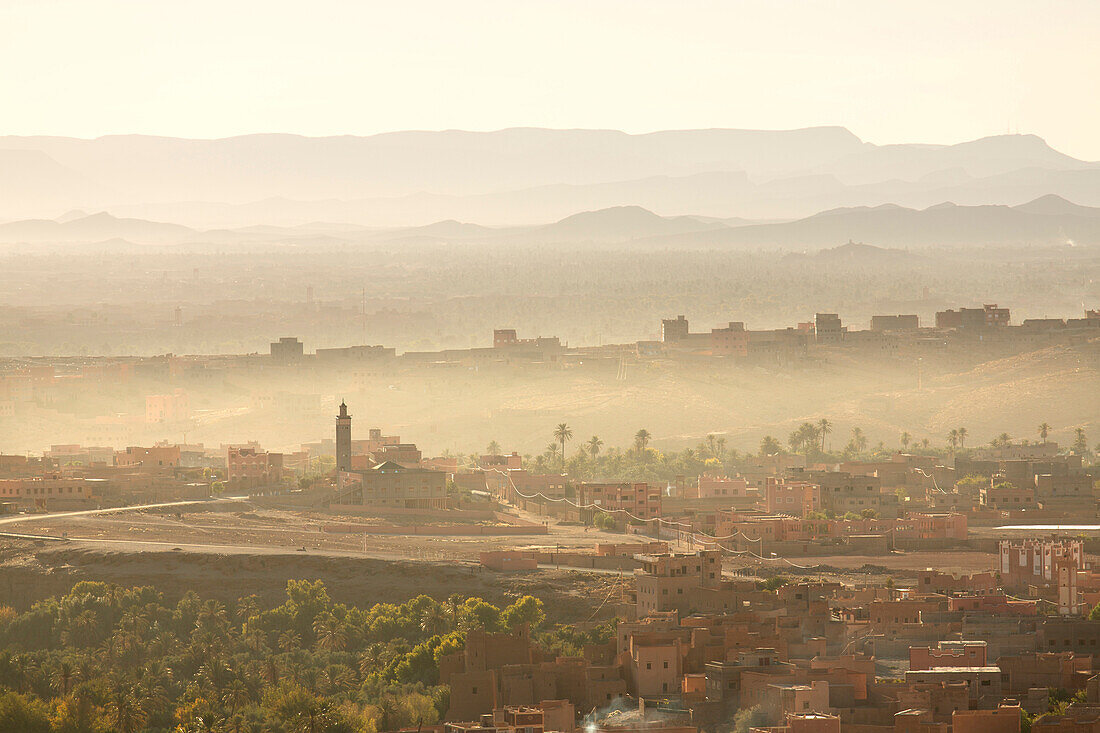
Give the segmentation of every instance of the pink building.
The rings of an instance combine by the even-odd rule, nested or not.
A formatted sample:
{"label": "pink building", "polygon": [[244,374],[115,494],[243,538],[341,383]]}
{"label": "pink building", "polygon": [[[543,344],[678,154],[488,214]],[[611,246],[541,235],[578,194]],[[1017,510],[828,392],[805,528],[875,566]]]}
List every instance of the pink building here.
{"label": "pink building", "polygon": [[189,420],[191,416],[189,396],[181,389],[176,389],[170,394],[146,395],[146,422],[151,424],[158,423],[171,423]]}
{"label": "pink building", "polygon": [[941,641],[935,648],[921,647],[909,647],[909,663],[911,671],[920,671],[946,667],[986,667],[987,651],[987,644],[983,641]]}
{"label": "pink building", "polygon": [[234,488],[253,488],[277,483],[282,479],[283,469],[283,455],[279,453],[272,453],[251,448],[231,448],[227,451],[227,474],[229,482]]}
{"label": "pink building", "polygon": [[765,484],[765,494],[764,499],[766,511],[770,514],[787,514],[797,516],[802,516],[811,511],[818,511],[821,507],[821,491],[820,486],[814,483],[773,477],[767,477]]}
{"label": "pink building", "polygon": [[616,483],[590,483],[584,482],[578,488],[579,503],[583,505],[595,505],[604,511],[613,512],[614,519],[626,521],[629,517],[621,516],[624,511],[643,520],[661,516],[661,491],[659,487],[651,486],[647,483],[620,482]]}
{"label": "pink building", "polygon": [[733,478],[705,474],[699,477],[699,486],[698,497],[704,499],[710,498],[745,497],[749,496],[747,480],[740,478]]}

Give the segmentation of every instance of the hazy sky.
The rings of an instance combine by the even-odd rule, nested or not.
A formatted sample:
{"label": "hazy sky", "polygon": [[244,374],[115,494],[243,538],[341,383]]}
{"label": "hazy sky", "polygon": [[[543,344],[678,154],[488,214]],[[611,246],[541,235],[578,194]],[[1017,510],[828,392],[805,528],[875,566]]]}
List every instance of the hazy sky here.
{"label": "hazy sky", "polygon": [[269,2],[0,0],[0,134],[51,134],[87,137],[130,132],[195,137],[278,131],[312,135],[363,134],[402,129],[494,129],[513,126],[617,128],[632,132],[691,127],[788,128],[827,124],[843,125],[871,142],[955,142],[1010,130],[1040,134],[1055,147],[1078,157],[1100,160],[1100,2],[1093,0],[1022,1],[766,0],[755,1],[439,0]]}

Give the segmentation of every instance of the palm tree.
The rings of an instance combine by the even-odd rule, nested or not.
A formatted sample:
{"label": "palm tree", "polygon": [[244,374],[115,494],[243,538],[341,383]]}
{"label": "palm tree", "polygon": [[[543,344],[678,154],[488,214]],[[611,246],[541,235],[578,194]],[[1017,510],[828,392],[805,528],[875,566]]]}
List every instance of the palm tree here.
{"label": "palm tree", "polygon": [[62,631],[62,641],[68,644],[84,647],[94,644],[99,634],[99,625],[95,612],[87,608],[68,620],[67,628]]}
{"label": "palm tree", "polygon": [[599,437],[594,435],[586,443],[588,453],[593,460],[595,460],[599,454],[602,448],[603,442]]}
{"label": "palm tree", "polygon": [[204,602],[200,609],[196,619],[196,627],[209,630],[218,630],[224,628],[228,620],[227,612],[225,606],[219,602],[211,599]]}
{"label": "palm tree", "polygon": [[638,430],[635,436],[635,445],[640,455],[644,458],[646,454],[648,444],[651,439],[651,435],[645,428]]}
{"label": "palm tree", "polygon": [[347,645],[347,633],[342,622],[330,614],[316,617],[313,626],[316,637],[317,648],[329,651],[342,651]]}
{"label": "palm tree", "polygon": [[442,606],[433,603],[422,612],[420,619],[420,629],[430,636],[440,633],[446,628],[447,622],[447,618]]}
{"label": "palm tree", "polygon": [[573,432],[564,421],[558,425],[554,432],[555,439],[559,441],[561,446],[561,473],[564,474],[565,448],[565,442],[573,438]]}
{"label": "palm tree", "polygon": [[853,427],[851,433],[851,443],[855,448],[857,453],[861,454],[865,452],[868,444],[868,440],[860,427]]}
{"label": "palm tree", "polygon": [[1007,447],[1011,444],[1011,440],[1010,436],[1006,432],[1002,432],[998,437],[999,444],[1003,447]]}
{"label": "palm tree", "polygon": [[379,642],[375,642],[366,647],[360,656],[359,665],[359,671],[364,678],[371,673],[381,668],[384,654],[384,645]]}
{"label": "palm tree", "polygon": [[279,634],[278,641],[278,646],[283,653],[288,653],[295,648],[299,647],[301,642],[300,636],[296,633],[291,631],[284,631]]}
{"label": "palm tree", "polygon": [[921,441],[921,445],[922,449],[927,450],[929,449],[930,445],[930,440],[927,438],[923,438]]}
{"label": "palm tree", "polygon": [[767,435],[762,438],[760,445],[760,453],[762,456],[773,455],[780,452],[782,449],[778,440],[772,436]]}
{"label": "palm tree", "polygon": [[498,442],[494,440],[491,440],[487,447],[487,454],[493,456],[500,455],[501,448]]}
{"label": "palm tree", "polygon": [[222,702],[234,713],[247,705],[251,702],[251,696],[247,686],[244,682],[239,679],[235,679],[227,686],[225,691],[222,696]]}
{"label": "palm tree", "polygon": [[965,442],[968,435],[968,430],[964,427],[958,428],[958,433],[959,447],[963,450],[965,447]]}
{"label": "palm tree", "polygon": [[789,442],[793,451],[798,452],[801,450],[805,455],[809,455],[811,448],[816,448],[819,442],[817,429],[814,424],[808,422],[804,422],[793,432],[789,438]]}
{"label": "palm tree", "polygon": [[1072,449],[1074,454],[1084,456],[1087,452],[1087,437],[1085,429],[1079,426],[1074,429],[1075,439]]}
{"label": "palm tree", "polygon": [[907,449],[909,444],[911,440],[911,435],[907,432],[903,432],[900,437],[900,441],[903,449]]}
{"label": "palm tree", "polygon": [[719,458],[717,437],[714,433],[706,435],[706,445],[708,453],[715,458]]}
{"label": "palm tree", "polygon": [[832,430],[832,424],[827,418],[821,418],[817,424],[817,429],[820,436],[821,444],[821,452],[824,453],[826,448],[826,437]]}
{"label": "palm tree", "polygon": [[75,669],[72,663],[66,659],[62,659],[53,672],[54,682],[61,691],[63,696],[67,695],[75,675]]}
{"label": "palm tree", "polygon": [[260,613],[260,609],[258,601],[258,596],[252,594],[238,599],[236,607],[236,615],[242,621],[246,621]]}
{"label": "palm tree", "polygon": [[958,429],[953,429],[948,433],[947,440],[953,451],[957,447],[959,440],[959,436]]}
{"label": "palm tree", "polygon": [[114,727],[123,733],[133,733],[142,727],[146,718],[135,696],[133,686],[120,677],[116,677],[110,685],[107,703],[107,708],[110,713]]}
{"label": "palm tree", "polygon": [[1046,444],[1049,435],[1050,427],[1048,423],[1044,422],[1038,427],[1038,432],[1044,444]]}
{"label": "palm tree", "polygon": [[453,630],[458,627],[459,615],[466,598],[458,593],[452,593],[444,604],[450,617],[450,626]]}

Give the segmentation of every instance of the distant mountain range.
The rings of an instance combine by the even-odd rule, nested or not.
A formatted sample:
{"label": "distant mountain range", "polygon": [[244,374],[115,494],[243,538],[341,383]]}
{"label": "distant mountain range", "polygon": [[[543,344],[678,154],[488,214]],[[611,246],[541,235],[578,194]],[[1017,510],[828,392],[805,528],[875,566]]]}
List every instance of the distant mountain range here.
{"label": "distant mountain range", "polygon": [[944,203],[919,210],[893,205],[834,209],[789,222],[743,226],[657,237],[650,240],[650,244],[665,246],[807,249],[828,248],[847,241],[865,242],[884,247],[966,246],[1000,244],[1043,245],[1100,243],[1100,208],[1078,206],[1056,196],[1048,195],[1019,206],[960,206],[953,203]]}
{"label": "distant mountain range", "polygon": [[201,239],[202,233],[182,225],[128,218],[119,218],[105,212],[90,215],[64,216],[56,220],[33,219],[17,221],[0,224],[0,242],[17,243],[95,243],[112,239],[122,239],[136,243],[161,244]]}
{"label": "distant mountain range", "polygon": [[550,224],[519,227],[490,227],[446,219],[426,226],[380,229],[351,224],[314,223],[288,227],[268,225],[229,229],[198,230],[177,224],[116,217],[105,212],[89,215],[76,210],[54,220],[23,220],[0,224],[0,243],[74,245],[113,242],[131,245],[236,244],[326,245],[387,247],[450,244],[514,246],[553,244],[584,246],[620,245],[640,248],[826,250],[851,259],[873,251],[876,255],[891,248],[961,247],[987,245],[1100,245],[1100,208],[1080,206],[1052,194],[1015,206],[961,206],[948,202],[918,210],[894,205],[834,209],[790,221],[759,223],[694,216],[664,217],[638,206],[615,207],[573,214]]}
{"label": "distant mountain range", "polygon": [[787,131],[713,130],[667,131],[638,135],[606,130],[511,129],[492,132],[401,132],[364,137],[348,136],[316,138],[274,134],[203,140],[117,135],[90,140],[50,137],[0,137],[0,219],[51,219],[68,210],[105,211],[120,217],[173,222],[198,229],[233,228],[257,225],[294,226],[323,220],[376,227],[419,226],[448,219],[492,226],[530,226],[593,210],[636,205],[666,217],[681,215],[712,218],[794,219],[831,209],[892,204],[920,209],[948,200],[963,206],[994,204],[1017,205],[1052,193],[1087,206],[1100,206],[1100,164],[1080,161],[1053,150],[1040,137],[1008,134],[954,145],[872,145],[840,127],[821,127]]}

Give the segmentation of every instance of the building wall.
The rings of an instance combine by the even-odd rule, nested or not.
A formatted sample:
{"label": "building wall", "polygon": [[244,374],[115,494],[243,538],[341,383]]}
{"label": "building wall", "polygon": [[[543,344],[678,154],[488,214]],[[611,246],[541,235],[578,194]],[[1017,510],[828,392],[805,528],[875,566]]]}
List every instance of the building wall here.
{"label": "building wall", "polygon": [[632,685],[632,693],[637,696],[650,696],[675,695],[679,693],[681,676],[683,672],[681,662],[682,650],[678,639],[668,640],[663,643],[641,640],[632,637],[630,648],[630,681]]}
{"label": "building wall", "polygon": [[180,464],[180,446],[165,446],[159,445],[151,447],[142,447],[130,446],[123,451],[115,452],[115,466],[176,467]]}
{"label": "building wall", "polygon": [[1021,725],[1021,712],[1019,706],[1003,706],[993,710],[965,710],[956,711],[952,717],[952,733],[1019,733]]}
{"label": "building wall", "polygon": [[230,485],[236,488],[255,488],[279,483],[283,476],[283,454],[260,451],[253,448],[238,448],[230,447],[227,452],[227,477]]}
{"label": "building wall", "polygon": [[[376,468],[339,473],[340,495],[333,503],[345,505],[387,507],[413,509],[445,509],[449,506],[446,491],[446,473],[414,468],[382,469]],[[387,467],[393,464],[382,464]]]}
{"label": "building wall", "polygon": [[937,667],[971,667],[986,666],[986,648],[985,643],[949,645],[945,648],[909,647],[909,662],[910,670],[918,671],[931,669]]}
{"label": "building wall", "polygon": [[[645,483],[620,482],[616,483],[592,483],[584,482],[578,488],[578,496],[580,505],[595,504],[604,510],[626,512],[641,519],[651,519],[661,516],[661,492],[659,488]],[[626,520],[622,517],[614,517],[621,522]]]}

